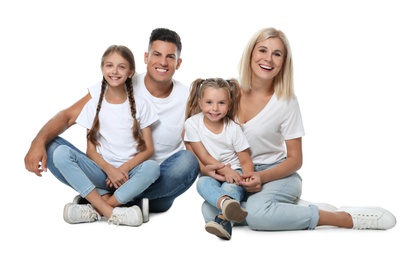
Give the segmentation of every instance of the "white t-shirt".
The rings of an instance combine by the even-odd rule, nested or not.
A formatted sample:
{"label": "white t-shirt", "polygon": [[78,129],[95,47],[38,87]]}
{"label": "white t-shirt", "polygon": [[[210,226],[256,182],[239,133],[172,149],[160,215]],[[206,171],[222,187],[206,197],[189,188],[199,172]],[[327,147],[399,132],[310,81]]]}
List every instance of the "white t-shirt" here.
{"label": "white t-shirt", "polygon": [[228,124],[224,124],[224,127],[221,133],[217,134],[213,133],[205,126],[203,113],[199,113],[187,119],[185,123],[185,131],[184,140],[190,142],[202,142],[202,143],[210,155],[217,160],[225,164],[231,163],[231,169],[240,169],[241,167],[237,154],[237,153],[249,148],[249,144],[240,126],[233,121],[229,121]]}
{"label": "white t-shirt", "polygon": [[285,157],[286,157],[285,140],[289,140],[305,136],[305,134],[301,114],[298,101],[296,97],[289,100],[278,100],[275,93],[262,111],[246,123],[242,125],[242,128],[251,146],[250,145],[251,156],[254,164],[273,164]]}
{"label": "white t-shirt", "polygon": [[[145,73],[133,75],[134,93],[137,97],[142,97],[149,101],[156,113],[158,114],[159,120],[152,125],[151,126],[155,152],[151,159],[155,160],[159,163],[161,163],[173,154],[185,148],[182,138],[182,132],[184,128],[185,114],[186,105],[189,94],[189,87],[173,79],[173,90],[167,98],[159,98],[152,96],[145,86],[144,81]],[[101,82],[88,89],[93,99],[98,100],[100,92]]]}
{"label": "white t-shirt", "polygon": [[[103,99],[101,109],[99,113],[99,117],[100,127],[97,140],[101,146],[97,146],[98,151],[106,161],[115,167],[118,167],[135,156],[138,151],[136,147],[137,143],[132,134],[133,121],[128,98],[123,104],[112,104]],[[150,105],[148,101],[135,95],[136,111],[136,117],[140,124],[140,128],[142,129],[151,125],[159,119],[156,113]],[[96,104],[92,98],[83,108],[76,121],[80,125],[88,129],[92,127],[93,122],[96,112],[97,102]]]}

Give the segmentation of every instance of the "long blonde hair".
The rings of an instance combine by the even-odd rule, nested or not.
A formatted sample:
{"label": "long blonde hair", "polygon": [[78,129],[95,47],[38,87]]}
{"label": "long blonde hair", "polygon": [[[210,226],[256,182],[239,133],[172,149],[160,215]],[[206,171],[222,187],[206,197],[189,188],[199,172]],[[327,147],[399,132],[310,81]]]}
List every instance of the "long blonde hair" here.
{"label": "long blonde hair", "polygon": [[274,90],[278,98],[283,99],[289,99],[295,96],[294,90],[293,75],[293,67],[292,54],[289,42],[286,36],[283,32],[272,27],[268,27],[260,30],[255,33],[250,39],[243,52],[239,65],[239,77],[241,89],[246,92],[250,91],[252,87],[252,76],[251,59],[252,53],[257,43],[261,42],[270,38],[277,38],[281,40],[285,48],[286,53],[284,62],[281,70],[275,78],[273,82]]}

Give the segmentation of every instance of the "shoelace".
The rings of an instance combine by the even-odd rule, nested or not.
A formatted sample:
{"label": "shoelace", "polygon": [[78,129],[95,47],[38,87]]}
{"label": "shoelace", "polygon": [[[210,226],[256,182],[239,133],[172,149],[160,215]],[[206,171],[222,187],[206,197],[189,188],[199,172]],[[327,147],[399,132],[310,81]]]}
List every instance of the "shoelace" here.
{"label": "shoelace", "polygon": [[353,217],[353,225],[355,228],[356,229],[376,229],[378,225],[378,216],[376,215],[369,215],[363,214],[359,214]]}
{"label": "shoelace", "polygon": [[112,213],[112,215],[109,219],[108,222],[109,224],[113,223],[117,225],[118,226],[120,225],[118,224],[125,222],[126,218],[126,212],[124,211],[120,212],[118,212],[115,214]]}
{"label": "shoelace", "polygon": [[78,219],[85,220],[86,220],[89,222],[99,220],[99,215],[90,204],[87,204],[85,208],[84,205],[78,205],[74,206],[77,207],[81,210],[77,211],[78,213]]}
{"label": "shoelace", "polygon": [[88,208],[89,208],[85,213],[87,214],[86,217],[87,218],[89,222],[99,220],[100,218],[100,216],[90,204],[87,204]]}
{"label": "shoelace", "polygon": [[120,221],[117,216],[110,216],[112,217],[108,219],[108,223],[109,225],[113,223],[118,226],[119,226],[120,222]]}

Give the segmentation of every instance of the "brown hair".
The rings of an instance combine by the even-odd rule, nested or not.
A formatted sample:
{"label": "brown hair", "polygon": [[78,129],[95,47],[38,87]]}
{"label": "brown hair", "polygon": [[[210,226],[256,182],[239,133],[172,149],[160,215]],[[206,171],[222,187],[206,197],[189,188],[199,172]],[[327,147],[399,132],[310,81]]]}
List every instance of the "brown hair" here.
{"label": "brown hair", "polygon": [[[132,116],[134,120],[132,131],[133,136],[137,143],[137,150],[145,150],[145,141],[143,140],[139,122],[136,118],[136,107],[133,89],[132,78],[128,78],[125,83]],[[86,138],[92,143],[97,146],[99,146],[97,139],[98,134],[100,126],[98,114],[99,114],[104,96],[107,85],[105,78],[103,77],[101,86],[101,90],[99,99],[94,120],[91,128]],[[113,53],[116,53],[120,55],[128,61],[131,70],[135,71],[135,63],[134,56],[131,50],[125,46],[119,45],[112,45],[107,48],[103,55],[101,59],[101,67],[102,67],[107,56]]]}

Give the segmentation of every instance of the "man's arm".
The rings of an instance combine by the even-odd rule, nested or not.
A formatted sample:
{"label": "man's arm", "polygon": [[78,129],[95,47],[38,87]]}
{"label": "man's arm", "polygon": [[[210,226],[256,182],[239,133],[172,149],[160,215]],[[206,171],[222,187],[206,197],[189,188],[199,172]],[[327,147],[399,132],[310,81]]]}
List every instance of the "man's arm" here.
{"label": "man's arm", "polygon": [[36,136],[32,141],[31,145],[24,159],[26,169],[30,172],[32,172],[39,176],[42,176],[41,173],[47,171],[47,155],[45,147],[48,142],[49,142],[75,124],[77,118],[81,111],[84,106],[91,98],[90,94],[88,93],[81,99],[69,107],[65,109],[60,111],[45,124],[40,130]]}

